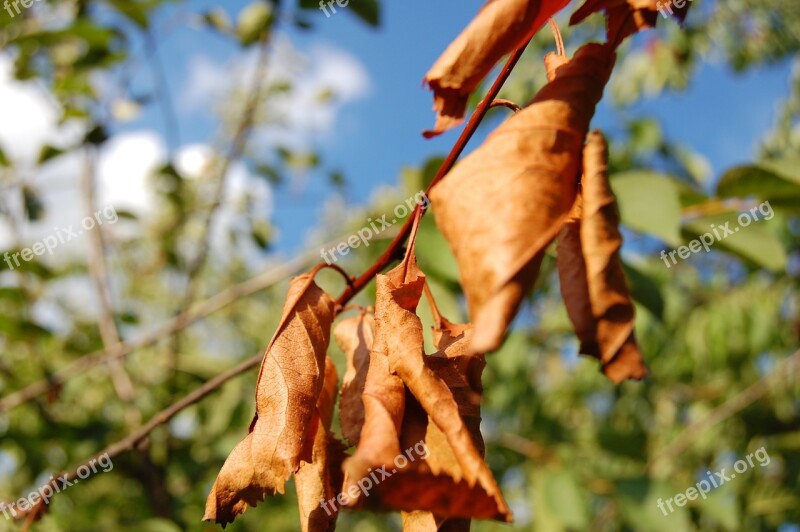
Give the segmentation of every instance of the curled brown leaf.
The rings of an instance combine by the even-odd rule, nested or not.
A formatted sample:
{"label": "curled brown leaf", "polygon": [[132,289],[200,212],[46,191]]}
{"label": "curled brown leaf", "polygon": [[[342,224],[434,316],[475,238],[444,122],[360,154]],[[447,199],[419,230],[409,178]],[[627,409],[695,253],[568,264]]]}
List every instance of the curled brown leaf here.
{"label": "curled brown leaf", "polygon": [[606,11],[607,21],[607,40],[616,46],[628,36],[643,30],[655,27],[659,14],[672,16],[683,22],[691,5],[691,0],[680,2],[681,7],[677,7],[677,3],[670,0],[588,0],[571,16],[570,25],[578,24],[590,15],[601,10]]}
{"label": "curled brown leaf", "polygon": [[[388,468],[390,473],[370,495],[369,503],[387,508],[407,511],[425,510],[442,517],[466,517],[510,519],[509,511],[473,437],[473,430],[479,426],[480,416],[472,395],[461,400],[470,404],[460,405],[454,392],[469,388],[467,380],[458,374],[459,360],[446,358],[444,354],[428,357],[424,355],[422,325],[415,312],[424,287],[425,277],[417,267],[412,249],[403,263],[389,273],[377,276],[376,335],[370,368],[379,361],[388,361],[388,369],[399,377],[411,393],[404,398],[405,413],[400,417],[394,417],[394,421],[402,420],[401,431],[385,431],[380,435],[384,441],[383,448],[395,449],[396,455],[384,455],[381,461],[347,461],[360,468],[347,467],[344,491],[357,488],[358,482],[368,476],[371,469]],[[433,461],[418,462],[402,467],[394,461],[401,451],[421,441],[430,442],[440,449]],[[448,337],[445,347],[453,346],[464,335],[464,328],[454,328],[440,333],[439,339]],[[362,447],[369,434],[365,423],[356,457],[361,454]],[[477,421],[470,430],[462,417],[462,410]],[[364,503],[365,494],[357,498]],[[450,388],[446,379],[450,380],[454,388]],[[389,437],[398,439],[388,443]]]}
{"label": "curled brown leaf", "polygon": [[313,442],[311,462],[302,462],[299,469],[295,474],[295,487],[297,493],[302,532],[328,532],[334,530],[338,511],[334,508],[322,507],[319,501],[328,501],[338,493],[341,487],[340,475],[342,446],[336,442],[330,430],[337,390],[338,378],[335,366],[330,359],[326,357],[324,385],[317,403],[317,412],[314,418],[317,424],[316,432]]}
{"label": "curled brown leaf", "polygon": [[434,110],[438,112],[435,127],[423,134],[429,138],[458,125],[463,119],[469,97],[501,58],[525,43],[544,25],[549,18],[566,6],[569,0],[489,0],[470,23],[437,60],[426,75],[424,80],[434,92]]}
{"label": "curled brown leaf", "polygon": [[460,268],[461,278],[475,330],[472,342],[472,352],[490,352],[498,347],[523,298],[534,284],[546,249],[558,233],[574,202],[584,140],[597,103],[600,99],[614,62],[614,53],[607,45],[589,44],[578,50],[574,58],[556,70],[556,78],[540,91],[529,106],[509,118],[488,137],[484,144],[467,157],[432,190],[431,197],[437,224],[452,247]]}
{"label": "curled brown leaf", "polygon": [[364,405],[362,397],[368,373],[370,356],[374,338],[374,316],[365,312],[358,316],[343,320],[337,324],[334,330],[334,337],[347,358],[347,370],[343,378],[339,408],[340,420],[343,436],[352,445],[358,445],[361,429],[364,422]]}
{"label": "curled brown leaf", "polygon": [[591,132],[584,150],[584,168],[582,209],[578,210],[580,218],[575,217],[567,224],[559,237],[558,266],[564,301],[581,343],[581,352],[599,359],[604,373],[616,384],[626,379],[640,379],[646,376],[647,372],[634,337],[634,307],[629,294],[619,253],[623,241],[618,228],[619,216],[615,200],[608,181],[607,144],[601,133]]}
{"label": "curled brown leaf", "polygon": [[249,433],[233,450],[223,466],[208,496],[204,520],[213,520],[223,525],[231,522],[250,506],[255,506],[266,497],[285,491],[285,482],[301,466],[301,460],[311,462],[314,439],[317,429],[317,402],[323,387],[326,355],[334,312],[334,303],[330,296],[317,286],[310,274],[304,274],[292,280],[284,307],[281,322],[265,353],[257,383],[256,398],[256,415],[251,425]]}

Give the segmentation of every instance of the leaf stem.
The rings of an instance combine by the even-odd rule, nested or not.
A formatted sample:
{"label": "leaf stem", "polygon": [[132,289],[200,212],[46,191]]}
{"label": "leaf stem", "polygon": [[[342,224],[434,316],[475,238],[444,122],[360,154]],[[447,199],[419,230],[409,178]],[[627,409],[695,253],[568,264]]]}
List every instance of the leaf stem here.
{"label": "leaf stem", "polygon": [[555,40],[557,48],[557,52],[559,56],[566,57],[565,48],[563,38],[558,25],[554,18],[548,18],[548,23],[553,33]]}

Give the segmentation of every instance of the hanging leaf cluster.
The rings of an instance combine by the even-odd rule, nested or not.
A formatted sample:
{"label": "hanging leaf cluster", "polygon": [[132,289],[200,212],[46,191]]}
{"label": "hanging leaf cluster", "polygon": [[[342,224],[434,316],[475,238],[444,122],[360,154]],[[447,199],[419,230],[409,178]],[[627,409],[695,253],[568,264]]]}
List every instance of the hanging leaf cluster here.
{"label": "hanging leaf cluster", "polygon": [[[615,64],[615,49],[626,36],[655,25],[659,14],[655,0],[589,0],[572,17],[573,24],[602,9],[607,15],[607,43],[585,43],[571,58],[550,54],[545,61],[549,81],[530,102],[499,126],[480,146],[441,179],[433,181],[429,194],[438,226],[457,258],[471,323],[453,324],[440,314],[416,260],[415,242],[422,206],[416,210],[404,258],[392,271],[376,274],[377,293],[374,309],[361,309],[358,316],[336,319],[355,291],[348,275],[349,291],[336,301],[313,281],[317,269],[292,280],[280,324],[265,353],[256,389],[256,413],[246,437],[232,450],[208,496],[205,518],[224,525],[269,496],[285,492],[286,482],[294,476],[303,531],[332,531],[340,510],[401,511],[405,531],[468,530],[471,518],[509,521],[513,518],[484,456],[480,409],[485,354],[497,349],[538,276],[546,251],[555,243],[563,300],[584,354],[597,359],[604,374],[614,382],[645,377],[647,371],[633,332],[634,311],[619,256],[622,242],[615,199],[608,182],[608,148],[601,132],[590,132],[590,122]],[[567,4],[567,0],[490,0],[435,63],[424,78],[434,93],[435,126],[425,136],[438,135],[462,122],[470,96],[503,56],[524,46],[536,31]],[[424,294],[434,315],[434,353],[425,353],[422,323],[416,312]],[[341,386],[328,352],[331,335],[348,359]],[[338,394],[341,438],[331,431]],[[687,9],[675,10],[675,16],[682,21]]]}

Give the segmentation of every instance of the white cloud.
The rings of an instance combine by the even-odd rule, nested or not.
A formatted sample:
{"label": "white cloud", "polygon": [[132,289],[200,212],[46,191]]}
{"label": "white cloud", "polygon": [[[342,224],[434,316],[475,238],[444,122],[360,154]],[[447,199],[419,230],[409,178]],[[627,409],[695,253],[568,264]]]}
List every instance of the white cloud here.
{"label": "white cloud", "polygon": [[[297,51],[286,39],[279,39],[275,42],[267,71],[268,82],[289,81],[292,89],[287,95],[275,95],[268,100],[269,117],[281,120],[280,127],[261,127],[255,134],[261,140],[281,141],[299,148],[307,147],[309,135],[328,137],[333,133],[339,113],[343,105],[366,97],[370,90],[370,80],[365,66],[354,56],[329,44],[316,44],[306,52]],[[245,56],[236,58],[226,63],[215,62],[204,56],[196,56],[190,60],[181,102],[182,112],[188,113],[220,107],[234,95],[241,95],[252,82],[258,54],[254,51]],[[326,101],[319,99],[320,94],[328,89],[334,97]]]}
{"label": "white cloud", "polygon": [[100,206],[113,205],[117,210],[121,209],[131,211],[140,216],[156,213],[156,198],[150,180],[152,173],[166,162],[166,148],[160,135],[153,131],[143,130],[118,134],[111,138],[103,147],[98,166],[98,186],[97,201]]}
{"label": "white cloud", "polygon": [[74,121],[62,126],[58,124],[61,113],[60,107],[47,91],[35,82],[27,81],[17,81],[13,76],[13,61],[7,54],[0,54],[0,130],[0,144],[8,157],[16,162],[29,166],[35,163],[44,144],[60,145],[76,141],[83,130],[79,123]]}

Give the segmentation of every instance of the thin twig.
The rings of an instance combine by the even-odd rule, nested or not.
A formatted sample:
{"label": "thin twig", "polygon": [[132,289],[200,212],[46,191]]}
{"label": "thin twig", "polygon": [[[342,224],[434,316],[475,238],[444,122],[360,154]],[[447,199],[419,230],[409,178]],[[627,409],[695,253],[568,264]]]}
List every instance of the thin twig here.
{"label": "thin twig", "polygon": [[[487,93],[481,101],[457,141],[426,190],[426,195],[450,171],[472,137],[494,101],[503,85],[510,75],[522,55],[530,40],[522,45],[510,56],[501,72]],[[419,203],[398,234],[385,251],[370,268],[355,280],[352,286],[348,286],[338,299],[337,304],[342,308],[354,297],[369,284],[373,278],[396,259],[402,257],[403,251],[403,245],[411,232],[417,213],[421,216],[425,214],[427,207]]]}
{"label": "thin twig", "polygon": [[[244,298],[268,288],[288,278],[306,268],[319,258],[319,251],[309,251],[237,285],[230,287],[184,311],[167,323],[151,332],[131,341],[121,342],[104,349],[84,356],[45,379],[33,383],[20,390],[0,399],[0,412],[7,411],[51,390],[73,378],[98,365],[122,358],[137,349],[154,345],[163,339],[190,326],[196,322]],[[324,244],[328,247],[342,241],[346,235]],[[388,230],[385,235],[391,238],[391,234]],[[382,233],[378,238],[385,238]]]}
{"label": "thin twig", "polygon": [[800,374],[800,349],[792,355],[779,363],[770,374],[766,375],[722,404],[710,411],[707,415],[684,428],[677,438],[660,450],[654,458],[647,465],[647,470],[653,470],[665,460],[671,459],[685,451],[705,431],[744,409],[767,394],[774,383]]}
{"label": "thin twig", "polygon": [[[110,290],[108,283],[108,272],[105,256],[105,250],[102,224],[98,223],[89,233],[88,271],[95,288],[99,304],[98,326],[104,349],[108,350],[112,346],[120,343],[120,337],[114,317],[114,313]],[[96,206],[95,175],[95,164],[93,147],[86,148],[84,169],[82,183],[88,217],[91,218]],[[108,362],[112,383],[118,396],[123,403],[130,403],[134,398],[134,389],[130,377],[122,364],[117,358]],[[138,419],[132,419],[132,414],[125,413],[131,416],[130,421],[138,423]]]}
{"label": "thin twig", "polygon": [[[64,474],[57,474],[50,485],[55,488],[59,482],[59,478],[65,478],[69,483],[78,478],[78,471],[84,466],[88,467],[102,456],[108,455],[107,459],[111,459],[133,449],[142,442],[158,427],[168,422],[184,409],[198,402],[218,389],[224,384],[236,377],[257,366],[261,363],[263,355],[259,354],[241,363],[232,369],[209,380],[202,386],[160,412],[144,425],[134,431],[123,439],[110,445],[77,467]],[[37,506],[25,512],[18,511],[16,517],[22,519],[35,512],[41,512],[42,508],[36,508],[43,505],[41,500]]]}
{"label": "thin twig", "polygon": [[501,107],[505,107],[512,110],[515,113],[519,112],[522,109],[519,105],[512,101],[505,99],[496,99],[490,104],[490,108]]}
{"label": "thin twig", "polygon": [[[200,240],[198,253],[189,264],[186,272],[187,284],[185,293],[178,308],[179,312],[190,307],[196,298],[199,287],[200,274],[208,259],[211,247],[211,235],[216,216],[223,202],[226,182],[231,165],[243,155],[254,124],[266,77],[266,70],[269,57],[270,32],[265,32],[260,41],[258,58],[249,93],[227,154],[219,165],[216,185],[212,195],[212,203],[207,211]],[[174,334],[171,340],[168,353],[171,376],[169,380],[169,387],[173,392],[176,387],[176,379],[180,348],[180,334]]]}

